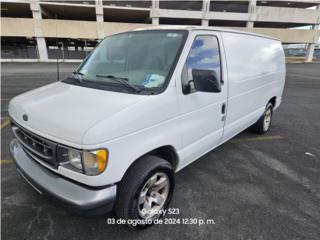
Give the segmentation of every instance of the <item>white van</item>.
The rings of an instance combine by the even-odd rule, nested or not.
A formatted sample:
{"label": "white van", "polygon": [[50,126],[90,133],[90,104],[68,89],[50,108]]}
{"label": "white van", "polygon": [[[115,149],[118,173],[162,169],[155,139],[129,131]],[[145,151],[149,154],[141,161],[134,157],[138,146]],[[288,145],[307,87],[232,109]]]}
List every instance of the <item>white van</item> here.
{"label": "white van", "polygon": [[106,37],[83,62],[70,78],[27,92],[12,99],[9,106],[9,112],[12,122],[12,129],[16,138],[10,143],[10,149],[19,173],[40,193],[46,193],[61,201],[65,205],[86,214],[101,214],[113,210],[119,218],[146,220],[140,221],[136,228],[142,228],[147,226],[146,222],[159,218],[170,202],[174,189],[175,173],[234,136],[252,125],[258,134],[266,133],[269,129],[273,112],[280,104],[285,81],[285,65],[283,48],[279,40],[251,33],[218,28],[196,27],[156,27],[145,29],[139,29]]}

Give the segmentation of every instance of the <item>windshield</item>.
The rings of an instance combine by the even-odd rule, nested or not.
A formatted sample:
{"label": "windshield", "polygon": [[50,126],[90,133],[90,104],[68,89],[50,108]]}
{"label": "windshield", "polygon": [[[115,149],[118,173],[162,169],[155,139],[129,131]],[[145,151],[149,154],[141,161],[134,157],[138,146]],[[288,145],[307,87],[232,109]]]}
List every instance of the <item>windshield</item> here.
{"label": "windshield", "polygon": [[160,92],[165,88],[168,81],[174,68],[186,38],[187,31],[183,31],[175,30],[171,31],[167,30],[151,30],[147,31],[141,31],[124,33],[115,35],[105,38],[79,67],[74,74],[72,79],[65,80],[64,82],[90,87],[102,89],[132,93],[155,93]]}

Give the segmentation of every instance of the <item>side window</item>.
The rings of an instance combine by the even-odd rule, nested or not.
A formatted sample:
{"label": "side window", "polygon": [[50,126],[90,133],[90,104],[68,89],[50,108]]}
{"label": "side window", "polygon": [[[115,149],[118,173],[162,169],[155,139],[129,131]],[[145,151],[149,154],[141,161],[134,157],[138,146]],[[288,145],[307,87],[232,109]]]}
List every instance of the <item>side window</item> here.
{"label": "side window", "polygon": [[195,38],[184,67],[182,73],[182,77],[181,75],[182,80],[183,90],[189,83],[189,87],[191,92],[195,91],[194,86],[190,81],[193,82],[192,70],[211,70],[215,71],[217,80],[220,84],[221,80],[221,72],[220,55],[218,39],[213,36],[199,36]]}

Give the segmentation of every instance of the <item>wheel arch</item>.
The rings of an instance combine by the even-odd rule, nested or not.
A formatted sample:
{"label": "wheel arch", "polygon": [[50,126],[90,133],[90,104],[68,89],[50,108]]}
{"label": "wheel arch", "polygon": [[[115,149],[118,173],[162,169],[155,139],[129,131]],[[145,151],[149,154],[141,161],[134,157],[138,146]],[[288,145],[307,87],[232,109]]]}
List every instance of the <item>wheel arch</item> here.
{"label": "wheel arch", "polygon": [[177,167],[179,163],[179,158],[176,150],[173,146],[169,145],[165,145],[156,148],[142,155],[134,160],[126,170],[122,177],[123,178],[126,174],[138,160],[142,158],[147,155],[156,156],[161,158],[167,161],[171,164],[174,171],[176,171]]}
{"label": "wheel arch", "polygon": [[273,97],[267,102],[270,103],[273,105],[273,109],[276,105],[276,96]]}
{"label": "wheel arch", "polygon": [[159,147],[145,154],[146,155],[153,155],[162,158],[167,161],[171,164],[174,170],[176,170],[179,162],[179,158],[176,150],[173,146],[169,145],[167,145],[165,146]]}

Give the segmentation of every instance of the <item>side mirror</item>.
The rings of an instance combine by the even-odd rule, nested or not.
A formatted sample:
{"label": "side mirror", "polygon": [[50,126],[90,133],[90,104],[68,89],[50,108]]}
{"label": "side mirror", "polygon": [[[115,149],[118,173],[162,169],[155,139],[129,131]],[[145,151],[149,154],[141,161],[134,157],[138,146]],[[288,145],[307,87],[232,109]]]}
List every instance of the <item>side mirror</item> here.
{"label": "side mirror", "polygon": [[217,75],[216,71],[212,70],[192,69],[192,74],[194,85],[196,90],[202,92],[221,92],[221,88],[220,79],[219,81]]}

